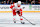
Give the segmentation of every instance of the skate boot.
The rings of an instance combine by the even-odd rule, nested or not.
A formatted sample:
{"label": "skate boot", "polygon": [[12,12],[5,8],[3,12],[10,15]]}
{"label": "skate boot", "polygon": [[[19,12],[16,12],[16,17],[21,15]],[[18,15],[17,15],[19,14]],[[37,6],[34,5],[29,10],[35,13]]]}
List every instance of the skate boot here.
{"label": "skate boot", "polygon": [[13,17],[13,22],[16,23],[15,17],[14,19]]}
{"label": "skate boot", "polygon": [[25,22],[21,22],[21,24],[25,24]]}
{"label": "skate boot", "polygon": [[16,23],[16,21],[13,22]]}

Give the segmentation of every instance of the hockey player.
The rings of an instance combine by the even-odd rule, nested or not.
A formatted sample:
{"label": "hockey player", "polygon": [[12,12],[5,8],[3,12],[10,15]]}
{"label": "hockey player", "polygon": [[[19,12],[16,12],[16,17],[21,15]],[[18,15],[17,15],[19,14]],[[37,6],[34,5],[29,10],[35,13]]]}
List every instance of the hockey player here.
{"label": "hockey player", "polygon": [[21,23],[24,24],[22,16],[22,10],[21,5],[21,1],[18,1],[18,3],[13,3],[10,8],[13,10],[13,18],[15,24],[16,22],[16,18],[15,20],[16,16],[16,12],[20,17]]}

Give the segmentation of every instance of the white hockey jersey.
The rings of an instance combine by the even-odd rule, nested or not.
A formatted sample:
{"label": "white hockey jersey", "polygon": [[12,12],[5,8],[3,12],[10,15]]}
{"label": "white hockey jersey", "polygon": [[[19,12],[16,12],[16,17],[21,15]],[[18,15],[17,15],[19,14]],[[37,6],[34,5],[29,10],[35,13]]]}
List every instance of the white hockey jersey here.
{"label": "white hockey jersey", "polygon": [[[15,9],[13,8],[20,10],[18,9],[22,9],[20,5],[20,7],[17,6],[17,3],[14,3],[15,6],[11,9]],[[13,5],[13,4],[12,3],[12,5]]]}

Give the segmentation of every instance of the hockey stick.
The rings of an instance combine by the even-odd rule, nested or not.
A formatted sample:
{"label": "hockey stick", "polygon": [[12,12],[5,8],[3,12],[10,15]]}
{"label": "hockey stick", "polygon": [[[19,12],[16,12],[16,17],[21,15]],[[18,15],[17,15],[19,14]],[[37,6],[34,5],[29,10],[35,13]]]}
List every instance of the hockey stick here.
{"label": "hockey stick", "polygon": [[30,24],[34,25],[36,24],[31,23],[29,20],[22,16],[23,18],[27,20]]}

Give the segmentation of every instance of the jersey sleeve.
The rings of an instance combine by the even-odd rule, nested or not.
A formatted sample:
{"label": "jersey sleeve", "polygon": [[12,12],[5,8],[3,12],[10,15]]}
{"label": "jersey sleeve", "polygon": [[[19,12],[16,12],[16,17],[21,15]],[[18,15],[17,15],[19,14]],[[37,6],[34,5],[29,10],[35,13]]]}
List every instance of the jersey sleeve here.
{"label": "jersey sleeve", "polygon": [[13,4],[10,6],[11,9],[16,6]]}

